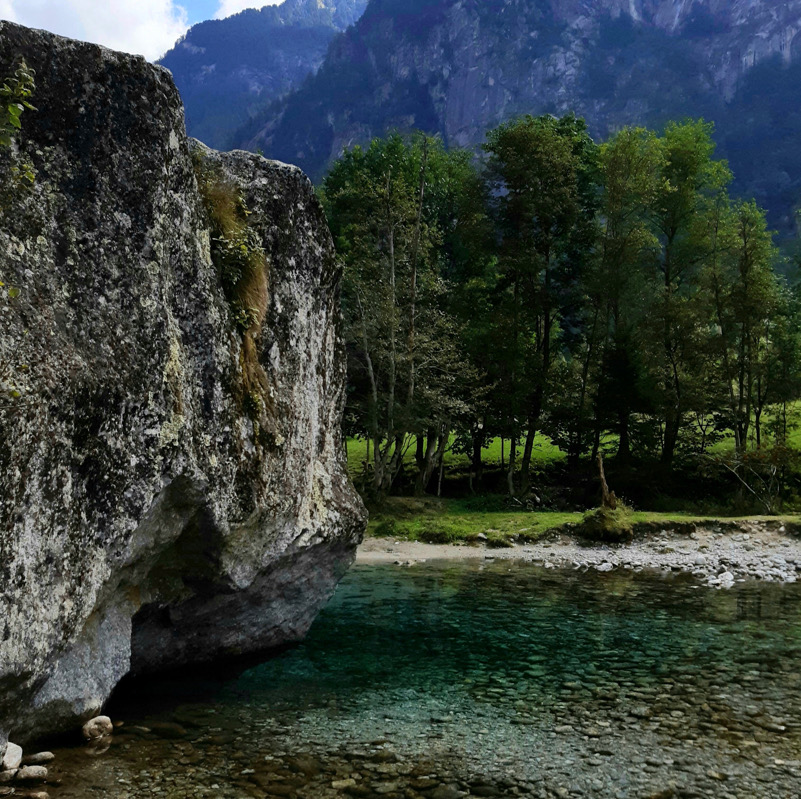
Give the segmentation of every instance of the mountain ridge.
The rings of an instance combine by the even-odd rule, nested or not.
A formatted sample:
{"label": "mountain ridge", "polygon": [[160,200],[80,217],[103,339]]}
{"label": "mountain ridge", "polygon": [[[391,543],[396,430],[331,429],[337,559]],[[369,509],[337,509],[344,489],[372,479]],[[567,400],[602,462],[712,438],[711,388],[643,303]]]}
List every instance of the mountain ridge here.
{"label": "mountain ridge", "polygon": [[185,104],[188,132],[211,147],[224,148],[231,144],[231,137],[236,128],[246,122],[255,109],[266,106],[284,95],[320,66],[332,38],[355,22],[364,10],[367,0],[286,0],[280,5],[245,10],[223,20],[208,20],[193,26],[159,62],[171,71]]}
{"label": "mountain ridge", "polygon": [[[801,92],[787,87],[801,60],[801,0],[777,4],[758,0],[371,0],[357,24],[332,41],[321,68],[291,93],[249,122],[234,138],[234,143],[298,165],[317,178],[344,149],[391,130],[421,129],[438,134],[450,145],[474,147],[482,142],[486,130],[520,113],[576,113],[586,118],[595,137],[602,138],[625,124],[660,126],[671,117],[704,116],[722,127],[742,128],[742,116],[754,112],[756,128],[765,127],[764,110],[753,111],[755,88],[749,78],[759,67],[771,79],[770,90],[785,91],[789,115],[801,102]],[[785,191],[788,180],[801,197],[801,161],[788,171],[785,163],[769,166]],[[783,199],[771,212],[772,223],[787,233],[794,225],[792,210]],[[750,168],[751,155],[740,158],[727,133],[718,137],[723,155]],[[782,127],[786,126],[785,107],[779,102]],[[755,191],[760,202],[771,199]]]}

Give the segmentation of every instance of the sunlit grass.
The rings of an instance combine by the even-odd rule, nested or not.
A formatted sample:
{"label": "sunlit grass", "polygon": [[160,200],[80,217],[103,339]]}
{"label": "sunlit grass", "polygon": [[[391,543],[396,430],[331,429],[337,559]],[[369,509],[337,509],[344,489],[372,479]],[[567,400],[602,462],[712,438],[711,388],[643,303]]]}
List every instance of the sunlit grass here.
{"label": "sunlit grass", "polygon": [[[367,535],[436,543],[459,543],[476,544],[484,541],[492,546],[508,546],[512,539],[520,541],[534,541],[557,529],[579,524],[585,516],[582,512],[527,511],[509,506],[505,498],[497,496],[451,499],[396,497],[389,498],[378,508],[372,509]],[[679,512],[664,513],[640,511],[633,511],[629,517],[633,524],[648,523],[668,527],[682,523],[713,523],[722,517]],[[754,521],[782,519],[798,523],[799,516],[792,515],[781,517],[753,516],[739,516],[725,517],[727,521],[748,520]]]}
{"label": "sunlit grass", "polygon": [[[535,439],[532,461],[535,467],[542,467],[565,460],[566,455],[547,436],[540,434]],[[485,468],[501,467],[503,455],[503,464],[508,465],[510,446],[510,441],[497,438],[490,441],[487,447],[482,449],[482,457]],[[364,463],[367,457],[367,445],[364,439],[349,438],[348,443],[348,469],[352,478],[356,479],[363,473]],[[455,436],[452,436],[444,457],[445,469],[450,472],[470,468],[470,458],[468,454],[454,451]],[[415,449],[413,441],[404,454],[404,462],[408,467],[414,463]],[[522,454],[523,447],[518,445],[518,461]],[[370,463],[373,459],[372,451],[369,456]]]}

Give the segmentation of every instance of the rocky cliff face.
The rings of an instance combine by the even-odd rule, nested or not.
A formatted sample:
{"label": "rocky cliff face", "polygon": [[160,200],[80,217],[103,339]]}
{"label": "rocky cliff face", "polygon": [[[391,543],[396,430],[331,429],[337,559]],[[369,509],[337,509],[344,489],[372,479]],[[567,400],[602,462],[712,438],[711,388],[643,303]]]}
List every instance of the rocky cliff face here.
{"label": "rocky cliff face", "polygon": [[364,10],[367,0],[286,0],[280,6],[269,5],[259,10],[249,9],[223,20],[210,20],[193,26],[182,40],[162,58],[161,63],[171,70],[184,102],[189,133],[210,146],[227,149],[236,129],[245,124],[253,114],[280,98],[318,69],[333,38],[356,21]]}
{"label": "rocky cliff face", "polygon": [[[326,224],[310,183],[298,169],[242,152],[220,155],[189,144],[177,91],[167,71],[136,58],[0,22],[0,74],[6,75],[21,54],[37,72],[36,112],[27,112],[20,151],[1,155],[5,181],[12,161],[29,158],[38,174],[33,189],[3,194],[0,218],[0,482],[0,741],[8,733],[19,742],[43,731],[55,731],[96,712],[122,675],[269,648],[300,639],[350,563],[364,527],[364,511],[344,471],[340,427],[345,365],[339,331],[338,291],[340,276]],[[249,290],[249,322],[242,325],[211,260],[209,222],[195,177],[201,163],[250,209],[249,224],[265,256]]]}
{"label": "rocky cliff face", "polygon": [[[661,125],[666,119],[699,116],[718,121],[722,135],[753,116],[756,126],[765,113],[750,104],[756,87],[743,84],[757,66],[775,61],[778,67],[769,84],[785,95],[798,76],[779,73],[801,58],[801,0],[447,0],[372,0],[357,25],[333,41],[320,72],[278,106],[267,111],[237,137],[240,144],[299,164],[317,178],[343,149],[390,130],[418,128],[439,134],[451,145],[474,146],[483,142],[486,130],[520,113],[576,113],[586,117],[595,136],[604,137],[624,124]],[[801,175],[781,163],[774,168],[773,193]],[[741,131],[724,154],[736,162],[749,131]],[[780,112],[782,130],[801,99],[800,89]],[[754,154],[741,156],[746,168]]]}

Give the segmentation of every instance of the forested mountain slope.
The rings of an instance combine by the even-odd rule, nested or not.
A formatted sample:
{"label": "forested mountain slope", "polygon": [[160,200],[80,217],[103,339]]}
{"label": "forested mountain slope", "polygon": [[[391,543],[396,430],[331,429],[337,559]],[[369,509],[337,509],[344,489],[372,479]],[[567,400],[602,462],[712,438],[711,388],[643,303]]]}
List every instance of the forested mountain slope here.
{"label": "forested mountain slope", "polygon": [[223,20],[210,20],[194,26],[160,62],[172,71],[186,108],[188,132],[215,148],[230,146],[232,133],[248,120],[250,114],[281,97],[319,67],[332,38],[357,20],[363,11],[367,0],[286,0],[281,6],[266,6],[260,10],[250,9]]}
{"label": "forested mountain slope", "polygon": [[601,137],[625,124],[659,125],[669,119],[700,116],[716,121],[721,154],[728,157],[740,182],[736,189],[755,197],[769,209],[771,224],[786,234],[793,230],[793,208],[801,194],[801,65],[801,0],[442,0],[371,0],[358,24],[333,41],[322,67],[297,90],[250,122],[235,138],[236,145],[263,149],[269,156],[299,164],[317,178],[343,149],[389,130],[418,128],[441,134],[448,145],[473,146],[482,142],[487,129],[517,114],[573,111],[587,118],[593,135]]}

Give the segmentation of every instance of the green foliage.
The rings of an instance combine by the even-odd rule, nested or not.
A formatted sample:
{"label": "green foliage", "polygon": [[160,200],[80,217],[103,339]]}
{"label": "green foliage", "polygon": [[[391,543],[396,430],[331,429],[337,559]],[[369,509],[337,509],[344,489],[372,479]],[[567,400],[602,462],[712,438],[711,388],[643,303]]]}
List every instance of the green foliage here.
{"label": "green foliage", "polygon": [[26,110],[35,111],[35,107],[31,104],[30,100],[35,90],[35,72],[22,60],[12,75],[4,80],[0,89],[0,151],[6,150],[2,165],[5,173],[0,190],[0,212],[9,207],[19,195],[19,192],[29,188],[34,184],[36,175],[33,164],[26,158],[11,149],[22,130],[22,115]]}
{"label": "green foliage", "polygon": [[245,396],[243,405],[245,411],[251,418],[258,419],[262,412],[264,403],[260,394],[255,391],[250,391]]}
{"label": "green foliage", "polygon": [[[490,131],[484,148],[488,155],[486,177],[491,217],[495,224],[498,247],[498,273],[493,322],[499,342],[503,342],[494,354],[496,385],[501,389],[504,405],[499,408],[501,429],[515,441],[525,433],[526,442],[522,464],[522,491],[527,490],[533,441],[552,405],[555,370],[569,380],[568,370],[560,368],[560,351],[568,342],[569,326],[582,301],[578,288],[588,267],[597,231],[596,217],[598,173],[598,151],[583,121],[570,115],[562,118],[526,116]],[[509,490],[513,492],[514,458],[510,462]]]}
{"label": "green foliage", "polygon": [[244,307],[240,300],[234,300],[232,303],[232,311],[235,323],[239,331],[243,334],[251,328],[258,320],[260,312],[259,309],[252,307]]}
{"label": "green foliage", "polygon": [[458,542],[504,547],[510,546],[515,542],[534,541],[554,530],[581,521],[582,515],[578,513],[565,513],[531,512],[511,508],[502,501],[494,500],[487,506],[472,500],[441,500],[392,497],[371,508],[368,535],[444,544]]}
{"label": "green foliage", "polygon": [[[34,72],[22,59],[12,76],[6,78],[0,87],[0,225],[4,220],[5,213],[21,200],[22,192],[29,190],[34,184],[36,175],[33,165],[15,146],[22,130],[22,115],[27,110],[36,111],[30,101],[35,89]],[[7,354],[0,351],[0,397],[16,400],[23,396],[18,384],[20,375],[28,371],[28,365],[19,363],[16,353]],[[17,286],[8,286],[0,272],[0,297],[9,302],[16,301],[22,291]]]}
{"label": "green foliage", "polygon": [[258,430],[269,407],[270,388],[265,370],[260,363],[258,341],[268,305],[267,259],[258,230],[249,224],[250,213],[238,187],[226,175],[221,167],[205,157],[199,147],[193,154],[196,177],[209,224],[211,259],[217,270],[228,303],[233,324],[242,339],[240,352],[241,384],[236,390],[244,412],[250,416]]}
{"label": "green foliage", "polygon": [[[489,546],[508,546],[541,539],[557,533],[592,535],[592,540],[607,543],[624,543],[639,529],[652,532],[672,526],[687,529],[692,525],[709,521],[711,517],[694,514],[642,512],[626,509],[602,514],[597,511],[582,513],[531,511],[511,507],[496,496],[477,503],[476,498],[440,500],[433,498],[390,497],[381,504],[370,507],[368,535],[434,543],[448,543],[485,544]],[[797,524],[797,517],[786,516],[787,524]],[[584,529],[585,522],[589,522],[591,533]],[[734,523],[742,516],[730,516]]]}
{"label": "green foliage", "polygon": [[448,445],[451,428],[471,418],[471,405],[478,391],[477,377],[464,358],[462,322],[449,306],[450,280],[459,256],[456,232],[468,227],[463,199],[475,174],[467,158],[462,153],[448,153],[439,141],[420,136],[409,141],[393,135],[385,140],[375,140],[367,150],[357,147],[345,154],[323,182],[322,197],[339,255],[345,267],[343,301],[351,378],[347,419],[349,431],[367,437],[373,442],[371,473],[366,475],[375,493],[388,492],[401,469],[413,438],[422,443],[418,453],[418,483],[421,491],[441,463]]}
{"label": "green foliage", "polygon": [[5,79],[0,89],[0,147],[7,147],[11,145],[17,133],[22,127],[21,117],[25,110],[36,110],[30,101],[35,89],[34,71],[22,60],[12,76]]}
{"label": "green foliage", "polygon": [[[258,268],[263,261],[264,252],[257,232],[244,223],[244,227],[234,226],[211,239],[212,249],[212,259],[218,271],[227,294],[231,297],[235,295],[236,288],[247,275]],[[237,316],[238,322],[242,313],[246,313],[248,309],[239,309]]]}
{"label": "green foliage", "polygon": [[[780,260],[762,211],[755,203],[731,200],[728,190],[732,177],[726,162],[716,159],[711,125],[699,120],[668,124],[663,133],[625,128],[598,148],[581,120],[571,117],[522,117],[489,133],[481,167],[465,153],[448,153],[425,137],[407,140],[397,135],[347,153],[325,181],[323,195],[345,272],[344,298],[351,363],[346,432],[371,441],[367,454],[358,453],[362,478],[381,493],[412,488],[406,476],[417,471],[416,494],[425,490],[439,465],[438,492],[445,468],[465,474],[471,490],[480,490],[484,466],[497,471],[499,438],[506,445],[507,490],[535,507],[540,501],[540,446],[563,450],[569,475],[578,472],[581,460],[602,450],[616,468],[668,477],[677,461],[717,487],[726,485],[744,509],[748,502],[776,511],[795,490],[796,461],[782,456],[792,436],[793,404],[801,398],[801,299],[776,272]],[[733,445],[732,469],[698,470],[699,458]],[[625,518],[587,520],[601,535],[625,537]]]}
{"label": "green foliage", "polygon": [[249,210],[237,187],[224,176],[221,169],[208,163],[197,151],[194,156],[194,166],[200,192],[211,228],[211,257],[220,277],[227,298],[231,306],[236,327],[243,333],[258,319],[259,310],[244,303],[243,291],[249,279],[265,267],[265,253],[258,232],[248,225]]}

